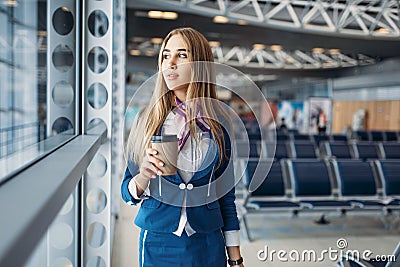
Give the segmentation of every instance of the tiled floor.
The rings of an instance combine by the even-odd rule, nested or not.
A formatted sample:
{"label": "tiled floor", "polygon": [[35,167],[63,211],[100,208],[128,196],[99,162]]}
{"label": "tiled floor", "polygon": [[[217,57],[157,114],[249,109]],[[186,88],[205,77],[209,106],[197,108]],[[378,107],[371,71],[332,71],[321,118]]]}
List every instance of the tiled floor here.
{"label": "tiled floor", "polygon": [[139,232],[140,230],[133,222],[134,219],[138,210],[138,207],[129,206],[121,202],[121,208],[119,216],[115,223],[114,238],[112,253],[112,258],[111,267],[138,267],[138,250]]}
{"label": "tiled floor", "polygon": [[[270,214],[268,215],[253,215],[248,219],[251,230],[252,242],[247,241],[242,233],[242,242],[241,249],[245,262],[245,267],[260,267],[267,266],[271,267],[286,266],[335,266],[334,258],[340,253],[337,244],[339,238],[344,238],[347,245],[342,251],[357,250],[361,253],[368,249],[373,255],[390,255],[400,240],[400,228],[389,230],[384,228],[377,214],[350,214],[343,218],[335,214],[328,218],[332,222],[327,225],[318,225],[312,222],[319,216],[315,214],[302,215],[296,218],[281,214]],[[120,216],[116,223],[115,235],[112,262],[112,267],[138,267],[137,257],[139,229],[132,223],[138,208],[122,204]],[[301,261],[303,252],[306,256],[315,251],[317,262],[311,261]],[[271,254],[272,250],[278,251],[282,250],[287,253],[279,259],[277,253]],[[257,254],[261,253],[259,257],[264,257],[267,249],[269,256],[265,261],[259,260]],[[328,252],[321,257],[323,250],[331,251],[330,257]],[[294,261],[298,252],[300,261]],[[322,262],[317,260],[323,258]],[[337,250],[337,253],[332,250]]]}

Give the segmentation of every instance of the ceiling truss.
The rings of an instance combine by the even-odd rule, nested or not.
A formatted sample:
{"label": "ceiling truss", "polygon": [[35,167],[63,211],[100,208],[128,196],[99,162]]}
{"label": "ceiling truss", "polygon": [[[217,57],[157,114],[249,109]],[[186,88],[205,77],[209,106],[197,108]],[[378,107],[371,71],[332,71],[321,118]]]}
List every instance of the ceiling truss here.
{"label": "ceiling truss", "polygon": [[[307,52],[298,50],[292,51],[287,51],[283,50],[273,51],[269,49],[249,49],[238,46],[231,47],[217,46],[211,46],[216,62],[238,67],[273,69],[323,69],[349,67],[372,64],[376,63],[376,60],[363,54],[358,54],[353,56],[344,54],[337,50],[333,52],[328,51],[312,52]],[[154,44],[148,39],[142,38],[137,42],[133,42],[128,45],[128,51],[135,51],[134,56],[157,56],[160,48],[160,44]]]}
{"label": "ceiling truss", "polygon": [[295,30],[312,33],[321,33],[339,36],[367,36],[372,39],[399,39],[400,35],[399,6],[399,0],[329,0],[325,1],[321,0],[241,0],[237,1],[227,0],[151,0],[153,1],[146,0],[146,2],[154,2],[154,6],[160,6],[173,9],[177,11],[190,12],[202,15],[211,16],[221,15],[226,17],[233,23],[239,22],[244,23],[275,28]]}
{"label": "ceiling truss", "polygon": [[254,49],[250,50],[237,46],[229,48],[217,47],[212,47],[216,62],[222,63],[233,66],[252,68],[279,69],[321,69],[349,67],[372,64],[376,63],[374,59],[364,55],[359,54],[354,57],[349,56],[336,51],[334,54],[326,53],[322,53],[306,52],[298,50],[293,51],[278,50],[280,51],[273,51],[265,49]]}

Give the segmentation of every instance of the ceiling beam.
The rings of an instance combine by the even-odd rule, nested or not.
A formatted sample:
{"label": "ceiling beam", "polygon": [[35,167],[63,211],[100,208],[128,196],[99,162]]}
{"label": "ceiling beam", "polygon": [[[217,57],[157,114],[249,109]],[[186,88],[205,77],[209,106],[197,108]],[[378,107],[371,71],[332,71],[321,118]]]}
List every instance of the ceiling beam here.
{"label": "ceiling beam", "polygon": [[[232,66],[239,67],[266,69],[330,69],[375,64],[376,60],[363,54],[359,54],[352,56],[341,53],[339,49],[331,50],[318,49],[321,51],[310,51],[310,52],[298,50],[292,51],[287,51],[283,49],[273,49],[269,48],[259,49],[256,48],[250,49],[240,46],[226,47],[220,45],[211,47],[216,62]],[[160,44],[152,43],[149,38],[141,37],[139,41],[129,43],[127,48],[128,52],[131,56],[147,56],[154,57],[158,55],[160,48]]]}
{"label": "ceiling beam", "polygon": [[245,22],[254,25],[287,30],[309,33],[316,33],[344,37],[353,37],[383,40],[400,40],[399,0],[356,0],[348,1],[340,0],[326,1],[316,0],[312,1],[308,0],[241,0],[237,1],[225,0],[127,0],[134,1],[145,2],[155,8],[165,8],[183,12],[187,12],[211,17],[219,15],[227,17],[231,23]]}

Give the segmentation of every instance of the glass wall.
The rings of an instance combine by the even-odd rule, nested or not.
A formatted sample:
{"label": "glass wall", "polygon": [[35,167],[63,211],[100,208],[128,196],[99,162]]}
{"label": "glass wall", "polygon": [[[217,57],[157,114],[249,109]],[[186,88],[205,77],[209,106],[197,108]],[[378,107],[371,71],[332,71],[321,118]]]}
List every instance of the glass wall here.
{"label": "glass wall", "polygon": [[[44,155],[51,152],[61,144],[73,137],[76,123],[75,118],[77,89],[76,71],[79,52],[76,48],[76,1],[48,0],[9,0],[0,2],[0,81],[0,185],[5,184],[9,177],[32,161],[40,159]],[[27,262],[25,266],[78,266],[77,249],[78,235],[77,218],[79,203],[79,194],[76,188],[58,214]],[[31,177],[38,180],[39,177]]]}
{"label": "glass wall", "polygon": [[[75,123],[76,54],[75,19],[72,12],[75,7],[75,3],[63,4],[54,4],[50,6],[46,0],[37,0],[23,1],[9,0],[0,2],[0,64],[0,182],[5,180],[6,176],[47,153],[72,136]],[[59,133],[70,134],[66,136],[61,136],[47,143],[41,143],[46,139]]]}
{"label": "glass wall", "polygon": [[[111,175],[122,169],[122,133],[123,105],[125,85],[122,81],[125,75],[125,32],[119,29],[117,37],[113,37],[113,15],[120,20],[116,27],[125,23],[125,1],[103,1],[25,0],[10,1],[0,1],[0,89],[1,105],[0,138],[0,190],[13,193],[3,202],[2,214],[11,207],[15,208],[13,215],[27,214],[26,210],[32,211],[26,216],[31,234],[25,234],[25,220],[15,226],[15,231],[2,229],[10,233],[9,238],[14,242],[6,242],[4,262],[25,262],[25,266],[110,266],[112,232],[111,219],[111,202],[119,203],[119,192],[115,202],[111,195]],[[9,198],[20,196],[20,191],[29,199],[36,199],[19,205],[17,200]],[[25,245],[25,253],[7,253],[15,250],[12,246]],[[18,220],[10,215],[9,225]],[[105,127],[92,127],[101,122]],[[113,164],[110,157],[112,147],[113,151]],[[28,260],[27,251],[33,251]],[[19,182],[24,185],[15,189]],[[114,69],[113,61],[119,64]],[[88,166],[94,157],[93,165]],[[42,239],[38,244],[39,234]],[[118,48],[113,51],[113,45]]]}
{"label": "glass wall", "polygon": [[45,139],[46,113],[45,109],[46,99],[46,57],[47,53],[46,44],[46,3],[35,1],[1,1],[0,6],[0,46],[0,128],[0,158],[10,155],[23,148]]}

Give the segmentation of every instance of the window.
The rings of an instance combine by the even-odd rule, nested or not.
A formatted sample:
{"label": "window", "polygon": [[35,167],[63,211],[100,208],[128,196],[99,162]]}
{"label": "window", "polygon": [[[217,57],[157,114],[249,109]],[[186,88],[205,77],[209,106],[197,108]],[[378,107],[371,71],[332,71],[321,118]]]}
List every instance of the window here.
{"label": "window", "polygon": [[[39,0],[28,1],[12,0],[0,2],[0,33],[0,175],[0,179],[18,168],[50,151],[73,136],[75,103],[75,42],[74,17],[68,7],[60,7],[52,15],[58,18],[54,21],[52,29],[47,29],[47,1]],[[47,47],[47,40],[51,34],[57,40],[57,48]],[[44,139],[61,133],[70,135],[55,137],[51,142],[43,143]],[[52,116],[48,115],[51,108]],[[53,118],[56,114],[61,117]]]}

